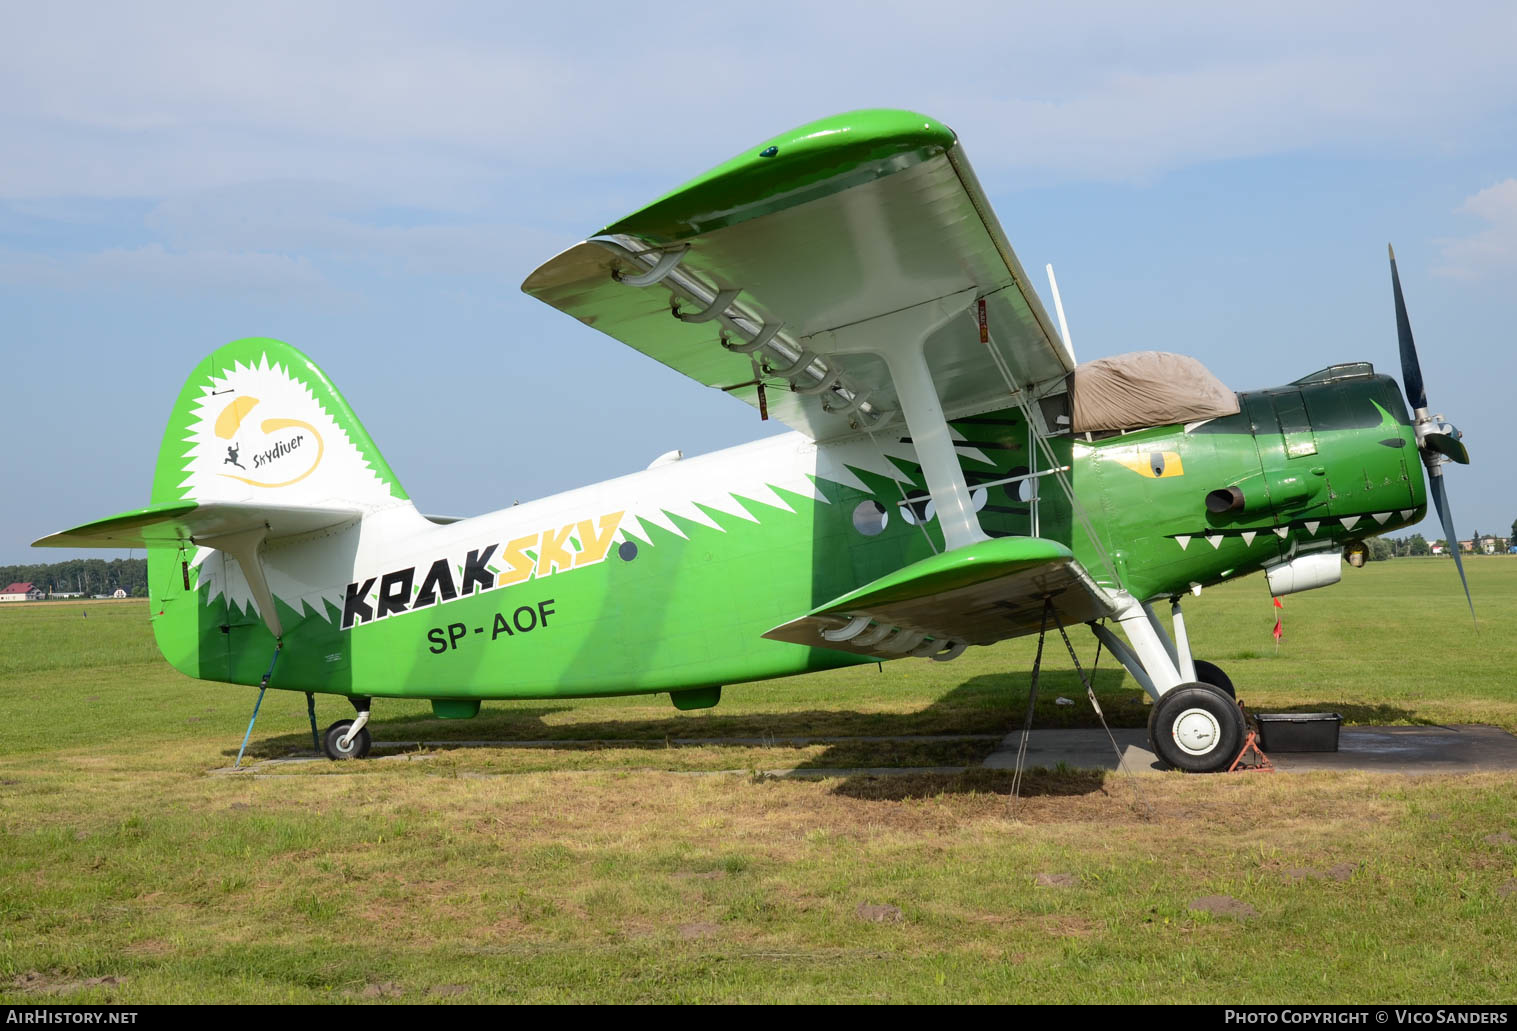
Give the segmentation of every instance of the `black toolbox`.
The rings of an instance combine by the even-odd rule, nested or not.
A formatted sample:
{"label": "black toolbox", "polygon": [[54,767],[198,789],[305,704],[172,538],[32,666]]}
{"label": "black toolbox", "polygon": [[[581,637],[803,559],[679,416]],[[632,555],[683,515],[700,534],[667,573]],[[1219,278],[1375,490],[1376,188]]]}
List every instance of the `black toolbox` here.
{"label": "black toolbox", "polygon": [[1275,714],[1257,714],[1260,746],[1265,752],[1338,752],[1339,733],[1342,721],[1341,715],[1336,713],[1279,713]]}

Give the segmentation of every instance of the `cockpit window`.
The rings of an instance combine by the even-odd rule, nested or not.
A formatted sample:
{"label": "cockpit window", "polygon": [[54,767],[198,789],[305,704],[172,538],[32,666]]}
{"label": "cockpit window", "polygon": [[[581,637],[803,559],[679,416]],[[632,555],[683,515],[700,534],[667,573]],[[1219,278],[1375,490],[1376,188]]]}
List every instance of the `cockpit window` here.
{"label": "cockpit window", "polygon": [[1354,362],[1330,366],[1294,381],[1292,385],[1326,384],[1342,380],[1374,376],[1373,364],[1366,362]]}

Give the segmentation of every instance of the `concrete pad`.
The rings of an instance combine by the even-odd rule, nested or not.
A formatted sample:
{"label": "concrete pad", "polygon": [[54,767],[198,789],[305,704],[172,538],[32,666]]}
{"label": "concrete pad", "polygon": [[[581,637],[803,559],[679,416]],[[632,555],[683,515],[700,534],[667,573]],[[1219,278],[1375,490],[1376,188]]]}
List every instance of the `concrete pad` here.
{"label": "concrete pad", "polygon": [[[1517,769],[1517,737],[1492,726],[1482,725],[1347,727],[1340,731],[1339,751],[1314,753],[1277,752],[1268,754],[1277,769],[1284,772],[1339,769],[1406,773],[1466,773]],[[1115,770],[1118,766],[1112,737],[1129,771],[1166,770],[1149,746],[1145,729],[1115,729],[1110,739],[1103,729],[1034,729],[1029,736],[1025,765],[1052,768],[1062,763],[1071,768]],[[983,762],[987,768],[1015,769],[1021,730],[1007,736],[1000,747]]]}

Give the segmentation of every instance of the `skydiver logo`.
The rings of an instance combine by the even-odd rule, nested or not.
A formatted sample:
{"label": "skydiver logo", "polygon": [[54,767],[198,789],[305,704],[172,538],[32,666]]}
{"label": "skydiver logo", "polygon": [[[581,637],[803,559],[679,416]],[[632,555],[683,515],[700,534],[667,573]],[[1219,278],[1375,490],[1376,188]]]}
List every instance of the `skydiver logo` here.
{"label": "skydiver logo", "polygon": [[253,455],[254,468],[257,469],[275,460],[289,454],[299,448],[305,438],[303,434],[298,434],[287,442],[278,442],[271,448],[259,454]]}
{"label": "skydiver logo", "polygon": [[[469,551],[461,563],[444,556],[430,562],[391,571],[348,584],[345,593],[341,629],[437,606],[486,591],[552,575],[560,575],[602,562],[608,554],[624,512],[615,512],[600,517],[598,521],[584,520],[518,538]],[[506,567],[504,571],[496,570],[491,561],[496,560]]]}
{"label": "skydiver logo", "polygon": [[[253,477],[223,472],[219,475],[261,488],[280,488],[300,482],[312,473],[321,462],[324,446],[317,428],[304,420],[282,417],[273,417],[255,421],[248,417],[261,402],[258,398],[244,395],[229,401],[216,418],[213,431],[222,439],[235,441],[227,449],[227,456],[222,465],[230,464],[246,472],[250,471],[239,462],[241,444],[235,437],[240,432],[244,438],[253,437],[249,447],[263,447],[252,455]],[[278,472],[270,472],[268,467],[297,451],[304,461],[281,464]],[[288,430],[298,430],[293,436],[275,439],[273,435]]]}

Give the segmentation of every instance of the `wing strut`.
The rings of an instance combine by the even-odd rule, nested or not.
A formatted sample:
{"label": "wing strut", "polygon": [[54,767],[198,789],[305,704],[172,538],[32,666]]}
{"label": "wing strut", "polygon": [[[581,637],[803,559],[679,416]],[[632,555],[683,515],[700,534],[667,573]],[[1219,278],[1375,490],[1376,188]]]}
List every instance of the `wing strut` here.
{"label": "wing strut", "polygon": [[884,357],[944,533],[945,551],[951,551],[988,539],[978,521],[953,440],[924,353],[924,344],[935,331],[967,310],[976,297],[977,289],[970,289],[813,336],[803,343],[817,342],[823,354],[870,353]]}
{"label": "wing strut", "polygon": [[256,601],[264,622],[278,643],[282,638],[282,626],[265,576],[261,558],[262,546],[270,530],[266,526],[210,537],[190,538],[195,545],[222,551],[236,560]]}

